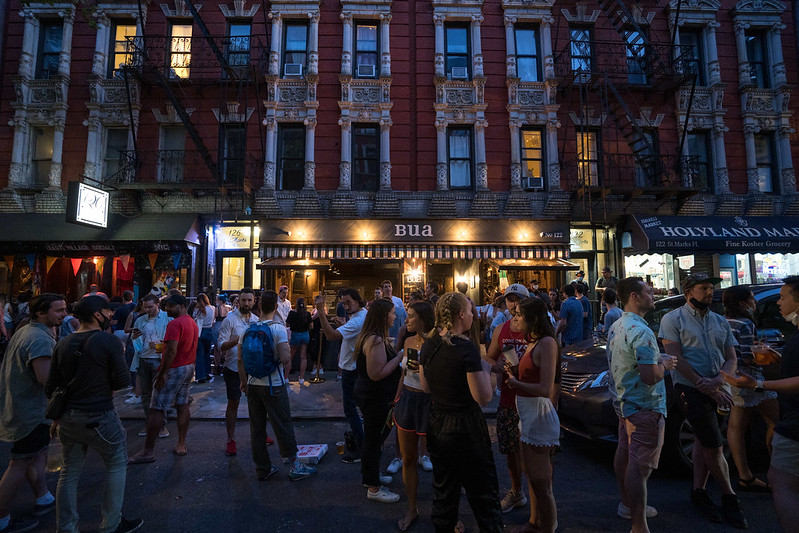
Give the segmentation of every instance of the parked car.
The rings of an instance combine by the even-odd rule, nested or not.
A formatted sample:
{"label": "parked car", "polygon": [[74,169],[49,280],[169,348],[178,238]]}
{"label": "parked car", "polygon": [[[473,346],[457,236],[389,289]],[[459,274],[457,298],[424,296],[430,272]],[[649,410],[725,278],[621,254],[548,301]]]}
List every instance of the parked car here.
{"label": "parked car", "polygon": [[[608,388],[608,368],[605,339],[600,337],[569,346],[564,350],[561,363],[562,369],[561,393],[558,408],[562,429],[587,438],[617,442],[618,418],[613,408],[611,394]],[[664,447],[662,453],[664,461],[674,467],[690,468],[694,433],[689,422],[685,418],[677,403],[678,398],[673,392],[671,376],[668,372],[666,376],[667,404],[668,412]],[[760,338],[780,350],[789,335],[797,330],[783,319],[776,304],[781,284],[749,285],[754,294],[757,305],[754,319]],[[656,335],[662,318],[666,313],[685,305],[684,295],[656,300],[655,309],[644,317]],[[723,315],[722,290],[716,290],[711,309]],[[775,370],[768,367],[769,374]]]}

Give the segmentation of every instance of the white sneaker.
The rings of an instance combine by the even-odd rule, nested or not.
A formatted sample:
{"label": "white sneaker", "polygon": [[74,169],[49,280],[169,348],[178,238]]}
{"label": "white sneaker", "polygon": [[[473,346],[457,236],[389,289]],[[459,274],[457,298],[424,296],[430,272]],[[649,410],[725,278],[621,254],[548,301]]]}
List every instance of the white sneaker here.
{"label": "white sneaker", "polygon": [[[621,518],[629,520],[631,519],[631,510],[627,506],[620,502],[617,509],[617,515]],[[646,508],[646,518],[652,518],[657,516],[658,512],[654,507],[647,505]]]}
{"label": "white sneaker", "polygon": [[425,472],[430,472],[433,470],[433,466],[429,456],[425,455],[424,455],[419,458],[419,464]]}
{"label": "white sneaker", "polygon": [[299,381],[299,385],[303,385],[305,382],[306,381],[302,378],[299,378],[298,383]]}
{"label": "white sneaker", "polygon": [[137,404],[141,404],[142,402],[141,397],[137,396],[132,396],[127,399],[123,402],[126,404],[132,405]]}
{"label": "white sneaker", "polygon": [[391,492],[387,487],[381,486],[378,491],[374,493],[367,489],[367,499],[383,503],[393,503],[397,502],[401,498],[398,494]]}
{"label": "white sneaker", "polygon": [[395,457],[390,463],[386,469],[386,472],[393,475],[398,473],[402,469],[403,463],[402,459]]}

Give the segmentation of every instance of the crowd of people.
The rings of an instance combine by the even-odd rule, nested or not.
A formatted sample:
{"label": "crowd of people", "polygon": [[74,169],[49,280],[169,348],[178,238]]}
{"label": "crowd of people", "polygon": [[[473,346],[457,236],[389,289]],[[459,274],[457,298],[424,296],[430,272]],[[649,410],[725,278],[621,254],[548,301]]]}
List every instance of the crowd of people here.
{"label": "crowd of people", "polygon": [[[350,429],[344,463],[359,464],[367,501],[395,504],[402,496],[388,487],[401,469],[408,505],[397,521],[399,531],[409,530],[418,519],[418,466],[433,473],[432,521],[437,532],[463,531],[458,506],[464,490],[481,532],[503,531],[503,514],[527,507],[530,517],[517,531],[554,533],[558,526],[553,459],[560,446],[559,398],[562,348],[595,335],[588,285],[579,277],[560,290],[539,290],[538,281],[510,284],[487,306],[477,306],[467,295],[466,283],[443,295],[435,281],[411,293],[406,307],[386,279],[368,304],[353,287],[338,290],[335,316],[328,316],[328,302],[320,295],[310,304],[300,297],[293,306],[286,286],[261,292],[243,288],[230,302],[201,293],[191,301],[175,288],[161,298],[150,293],[136,303],[128,292],[115,307],[96,287],[68,309],[62,295],[44,293],[27,300],[27,321],[2,321],[8,342],[0,369],[0,439],[13,443],[8,465],[0,481],[0,533],[35,529],[38,517],[55,509],[59,531],[78,531],[77,485],[88,448],[96,450],[107,468],[101,532],[139,531],[144,520],[122,517],[127,466],[154,463],[156,439],[169,437],[165,416],[174,407],[178,435],[173,454],[186,456],[192,385],[223,377],[227,400],[225,454],[237,454],[236,421],[242,393],[246,395],[255,478],[265,482],[281,470],[270,458],[266,421],[271,422],[280,455],[288,464],[288,479],[296,481],[315,476],[318,467],[300,462],[292,421],[288,379],[294,356],[299,356],[299,384],[303,384],[313,329],[337,347],[343,409]],[[799,334],[792,337],[782,350],[781,380],[764,380],[761,365],[780,354],[758,342],[751,314],[755,299],[747,287],[728,289],[724,295],[725,317],[708,309],[718,279],[695,273],[683,280],[686,305],[663,316],[657,337],[643,318],[654,306],[653,288],[639,278],[616,279],[607,268],[594,289],[601,298],[600,333],[607,337],[610,388],[619,420],[615,470],[620,493],[617,515],[630,520],[633,533],[645,533],[657,510],[647,504],[647,480],[659,464],[666,418],[666,377],[669,373],[683,410],[696,431],[690,503],[708,520],[745,528],[749,525],[735,490],[772,492],[778,519],[785,532],[795,530],[799,504]],[[747,464],[744,434],[755,410],[767,421],[771,467],[766,481],[757,478]],[[143,449],[128,458],[126,432],[113,406],[113,393],[127,387],[135,381],[128,403],[141,403],[145,418]],[[482,409],[494,396],[493,373],[500,392],[495,424],[499,451],[505,456],[511,487],[501,495],[486,419]],[[778,304],[785,319],[799,326],[799,276],[785,279]],[[54,498],[45,482],[44,470],[51,436],[62,443],[63,465]],[[740,478],[734,488],[722,451],[723,435],[716,412],[730,408],[728,439]],[[11,503],[27,482],[36,498],[32,517],[10,517]],[[383,469],[382,447],[395,425],[398,455]],[[716,505],[705,484],[711,475],[721,489],[721,506]],[[311,366],[313,376],[325,372],[318,358]]]}

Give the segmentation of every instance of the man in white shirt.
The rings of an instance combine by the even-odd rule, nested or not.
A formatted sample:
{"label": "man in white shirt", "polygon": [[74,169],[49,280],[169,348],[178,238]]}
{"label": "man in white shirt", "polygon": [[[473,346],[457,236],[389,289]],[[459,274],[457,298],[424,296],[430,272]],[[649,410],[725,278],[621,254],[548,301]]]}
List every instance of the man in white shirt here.
{"label": "man in white shirt", "polygon": [[401,298],[392,295],[393,288],[391,280],[384,280],[381,285],[382,291],[382,298],[389,299],[394,303],[396,317],[389,331],[389,337],[396,340],[400,330],[407,320],[407,313]]}
{"label": "man in white shirt", "polygon": [[275,320],[281,324],[286,325],[286,321],[289,313],[291,310],[291,301],[287,298],[288,292],[288,287],[285,285],[279,286],[277,308],[275,312]]}
{"label": "man in white shirt", "polygon": [[[326,305],[322,296],[315,297],[315,305],[320,317],[320,322],[324,335],[329,341],[341,339],[342,343],[339,353],[339,366],[342,371],[342,397],[344,412],[360,449],[363,442],[363,427],[354,398],[354,387],[357,376],[355,347],[357,339],[363,326],[366,314],[365,303],[356,289],[346,288],[339,292],[342,304],[350,317],[346,322],[340,317],[335,318],[339,327],[334,330],[328,321]],[[344,454],[342,461],[346,463],[360,463],[360,452]]]}
{"label": "man in white shirt", "polygon": [[239,306],[227,315],[221,325],[217,342],[223,352],[227,351],[222,372],[226,386],[227,404],[225,415],[225,420],[228,438],[225,449],[226,455],[231,456],[236,455],[235,427],[237,420],[237,413],[241,399],[240,378],[238,372],[238,343],[249,325],[258,321],[258,317],[251,312],[254,304],[254,291],[250,288],[245,288],[240,291],[239,298]]}
{"label": "man in white shirt", "polygon": [[[282,457],[287,458],[291,464],[289,478],[295,481],[315,475],[317,468],[301,463],[297,457],[297,446],[291,418],[290,403],[285,385],[286,381],[283,372],[283,367],[291,357],[285,327],[275,321],[278,295],[272,290],[263,293],[260,303],[262,323],[266,323],[269,327],[272,335],[274,356],[278,363],[271,375],[258,378],[247,374],[242,358],[238,356],[238,370],[241,390],[247,394],[250,421],[252,453],[257,475],[259,481],[265,481],[277,472],[278,468],[272,465],[267,449],[266,436],[266,426],[267,418],[271,421]],[[239,341],[239,350],[241,346],[242,337]]]}

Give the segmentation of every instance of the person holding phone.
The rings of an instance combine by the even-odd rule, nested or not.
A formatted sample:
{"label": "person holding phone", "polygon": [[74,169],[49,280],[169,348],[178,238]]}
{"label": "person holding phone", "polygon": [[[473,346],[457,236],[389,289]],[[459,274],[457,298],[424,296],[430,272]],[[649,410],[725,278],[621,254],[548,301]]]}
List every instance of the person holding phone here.
{"label": "person holding phone", "polygon": [[[398,522],[398,530],[407,531],[418,518],[417,498],[418,480],[417,459],[420,464],[428,460],[426,448],[427,423],[432,397],[422,389],[419,374],[419,352],[426,339],[425,335],[435,327],[435,312],[430,302],[418,301],[409,306],[405,325],[408,331],[415,333],[412,337],[406,338],[403,347],[401,364],[403,372],[395,400],[394,418],[401,457],[402,475],[408,499],[408,508],[405,514]],[[418,450],[421,442],[422,456],[418,457]]]}

